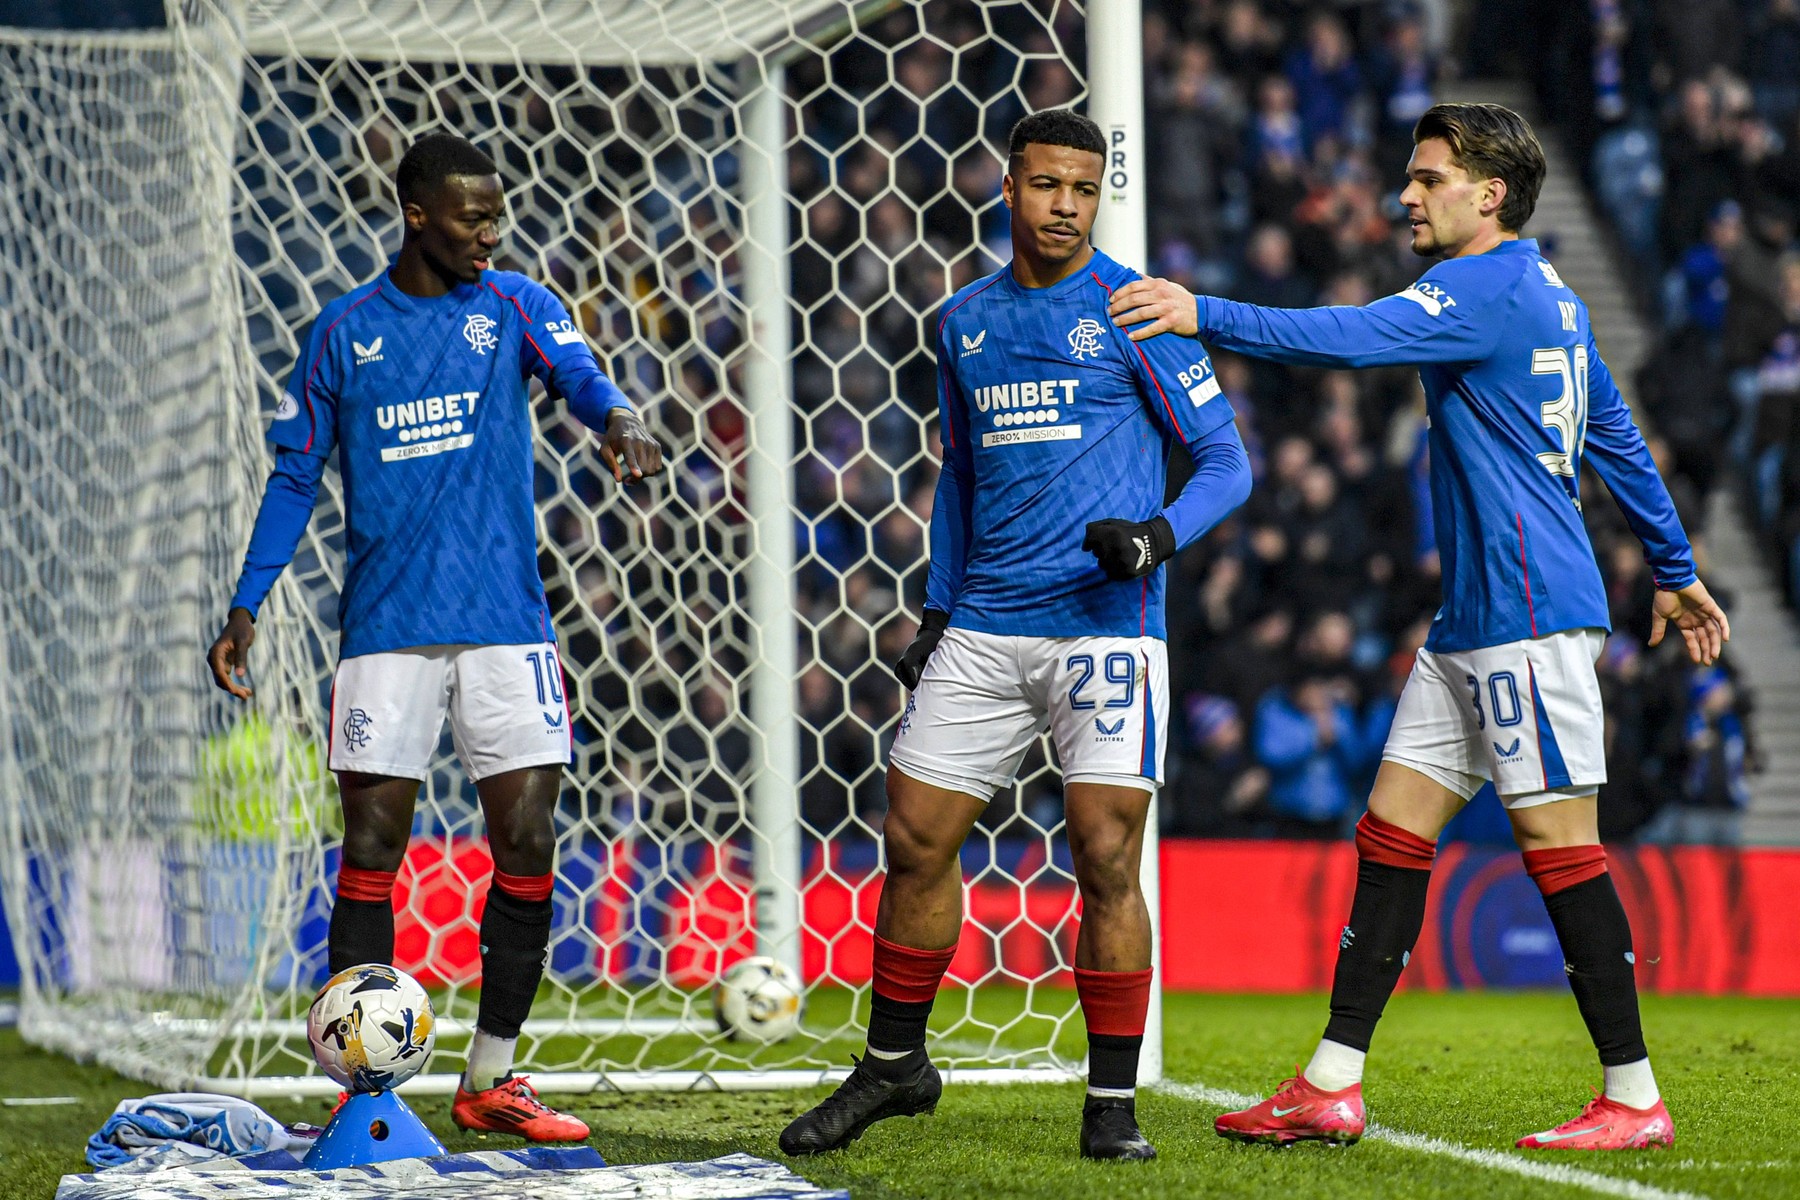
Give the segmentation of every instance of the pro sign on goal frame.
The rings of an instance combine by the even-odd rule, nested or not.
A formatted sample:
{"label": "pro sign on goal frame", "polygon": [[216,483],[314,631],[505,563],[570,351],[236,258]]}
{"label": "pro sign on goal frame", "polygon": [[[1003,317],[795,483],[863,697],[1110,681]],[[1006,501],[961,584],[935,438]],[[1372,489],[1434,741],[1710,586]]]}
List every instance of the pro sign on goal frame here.
{"label": "pro sign on goal frame", "polygon": [[[323,933],[337,861],[337,801],[322,763],[343,556],[342,493],[333,470],[301,550],[259,616],[250,707],[211,691],[201,656],[222,618],[269,462],[261,437],[310,318],[373,273],[399,244],[391,169],[410,138],[445,127],[472,138],[499,161],[511,213],[502,262],[550,285],[671,453],[670,480],[634,492],[613,486],[559,400],[537,397],[541,556],[570,691],[577,752],[558,815],[558,877],[549,970],[520,1051],[540,1090],[804,1087],[844,1073],[866,1016],[884,754],[903,698],[885,668],[916,622],[936,453],[929,320],[953,288],[1005,259],[999,192],[1007,127],[1029,107],[1082,101],[1082,48],[1091,71],[1085,105],[1111,142],[1097,241],[1123,263],[1145,264],[1141,34],[1138,0],[912,3],[889,0],[555,0],[496,6],[415,2],[170,0],[168,31],[129,35],[0,32],[0,183],[25,215],[0,230],[6,268],[0,485],[17,520],[0,538],[6,671],[0,683],[0,814],[8,834],[0,880],[23,972],[21,1027],[28,1038],[166,1087],[264,1096],[335,1092],[307,1055],[300,1018],[324,974]],[[1069,981],[1077,908],[1053,770],[1041,749],[970,840],[964,948],[939,999],[930,1048],[954,1081],[1078,1078],[1081,1019]],[[489,867],[470,787],[445,746],[433,766],[397,895],[397,963],[432,987],[449,1060],[406,1090],[446,1092],[475,1007],[477,910]],[[810,985],[805,1034],[768,1047],[730,1043],[712,1025],[708,982],[750,952],[789,963]],[[1161,1075],[1160,997],[1153,993],[1141,1075]],[[1143,861],[1153,924],[1158,918],[1154,814]]]}

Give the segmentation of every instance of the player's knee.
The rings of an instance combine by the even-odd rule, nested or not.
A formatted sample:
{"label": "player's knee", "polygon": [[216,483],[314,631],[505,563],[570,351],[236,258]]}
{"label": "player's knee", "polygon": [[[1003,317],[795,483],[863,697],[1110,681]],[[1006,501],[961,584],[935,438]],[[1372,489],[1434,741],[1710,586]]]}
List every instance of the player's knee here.
{"label": "player's knee", "polygon": [[539,822],[529,821],[514,822],[505,828],[490,826],[489,838],[496,865],[509,874],[534,876],[548,873],[552,869],[555,849],[554,831],[549,820]]}
{"label": "player's knee", "polygon": [[1121,831],[1115,836],[1090,837],[1084,843],[1080,852],[1073,855],[1074,867],[1084,904],[1089,906],[1113,904],[1131,899],[1139,893],[1140,885],[1137,857],[1133,852],[1133,840]]}
{"label": "player's knee", "polygon": [[891,807],[883,828],[883,839],[889,874],[907,874],[938,869],[956,856],[959,843],[950,841],[944,836],[941,828],[911,809]]}
{"label": "player's knee", "polygon": [[364,870],[383,871],[397,870],[405,856],[410,838],[410,821],[403,825],[382,815],[366,814],[359,818],[347,812],[342,854],[345,865]]}

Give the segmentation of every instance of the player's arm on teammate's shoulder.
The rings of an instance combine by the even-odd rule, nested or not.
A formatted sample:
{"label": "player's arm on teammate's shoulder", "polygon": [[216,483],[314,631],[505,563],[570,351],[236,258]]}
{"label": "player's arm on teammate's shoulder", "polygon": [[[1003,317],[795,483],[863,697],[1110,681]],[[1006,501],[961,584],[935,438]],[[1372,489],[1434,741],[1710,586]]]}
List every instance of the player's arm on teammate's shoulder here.
{"label": "player's arm on teammate's shoulder", "polygon": [[1202,339],[1214,347],[1288,363],[1336,368],[1476,361],[1491,355],[1505,324],[1492,307],[1518,280],[1509,264],[1455,261],[1439,264],[1418,281],[1398,293],[1361,306],[1328,306],[1305,309],[1279,309],[1194,294],[1166,279],[1139,279],[1118,289],[1109,308],[1113,321],[1139,343],[1165,332]]}
{"label": "player's arm on teammate's shoulder", "polygon": [[1671,624],[1680,632],[1691,661],[1708,666],[1717,659],[1730,635],[1728,616],[1697,576],[1691,546],[1649,450],[1590,332],[1586,343],[1589,406],[1584,455],[1610,491],[1644,549],[1655,583],[1650,646],[1659,645]]}
{"label": "player's arm on teammate's shoulder", "polygon": [[224,627],[208,651],[207,661],[216,685],[238,699],[249,699],[247,654],[255,638],[254,618],[277,577],[290,561],[311,516],[326,461],[323,456],[277,447],[274,468],[268,479]]}
{"label": "player's arm on teammate's shoulder", "polygon": [[557,298],[544,286],[529,280],[521,290],[521,300],[531,322],[542,327],[538,337],[528,339],[520,348],[527,368],[567,402],[570,413],[600,436],[602,462],[619,483],[632,483],[664,470],[663,448],[621,390],[604,372],[579,325]]}

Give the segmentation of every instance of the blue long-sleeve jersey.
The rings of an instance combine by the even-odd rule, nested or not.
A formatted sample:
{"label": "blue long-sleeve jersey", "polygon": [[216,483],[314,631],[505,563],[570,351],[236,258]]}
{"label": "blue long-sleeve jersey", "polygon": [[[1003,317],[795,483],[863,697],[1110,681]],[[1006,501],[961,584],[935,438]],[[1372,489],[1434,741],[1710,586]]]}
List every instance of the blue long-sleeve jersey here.
{"label": "blue long-sleeve jersey", "polygon": [[534,423],[526,389],[533,375],[566,399],[573,415],[598,431],[614,408],[630,408],[559,301],[543,286],[514,272],[490,271],[436,299],[408,296],[384,273],[326,306],[314,323],[267,434],[277,454],[232,605],[254,613],[291,557],[313,506],[326,460],[335,448],[343,477],[348,561],[339,607],[343,658],[434,643],[524,644],[553,638],[538,565],[532,476]]}
{"label": "blue long-sleeve jersey", "polygon": [[1287,363],[1335,368],[1417,364],[1428,403],[1431,501],[1445,596],[1426,643],[1434,652],[1473,649],[1575,628],[1610,628],[1605,591],[1580,512],[1579,486],[1582,463],[1590,463],[1610,490],[1642,545],[1659,589],[1682,588],[1696,579],[1691,548],[1640,432],[1595,345],[1585,304],[1565,285],[1532,239],[1516,239],[1482,254],[1442,261],[1404,291],[1366,305],[1282,311],[1202,296],[1198,309],[1199,338],[1216,347]]}
{"label": "blue long-sleeve jersey", "polygon": [[[1166,335],[1133,344],[1106,316],[1113,291],[1140,276],[1097,251],[1085,267],[1049,288],[1026,288],[1005,268],[962,289],[946,304],[938,335],[939,397],[944,455],[933,511],[926,606],[948,612],[953,626],[1008,636],[1165,636],[1163,568],[1139,580],[1111,581],[1082,545],[1086,523],[1111,517],[1141,522],[1159,514],[1169,521],[1178,547],[1192,541],[1244,501],[1251,485],[1247,457],[1207,355],[1192,340]],[[1195,474],[1172,505],[1162,505],[1168,456],[1178,442],[1195,458]]]}

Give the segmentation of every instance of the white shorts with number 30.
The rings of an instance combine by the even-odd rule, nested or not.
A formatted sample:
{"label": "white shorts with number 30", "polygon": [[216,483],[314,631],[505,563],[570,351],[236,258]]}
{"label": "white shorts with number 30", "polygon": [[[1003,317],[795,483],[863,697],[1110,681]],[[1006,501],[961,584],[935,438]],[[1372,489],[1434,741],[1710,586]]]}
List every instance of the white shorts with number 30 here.
{"label": "white shorts with number 30", "polygon": [[1168,673],[1166,643],[1154,637],[1098,637],[1058,638],[1003,636],[951,628],[926,663],[918,688],[909,696],[890,755],[891,764],[917,780],[986,799],[1011,783],[1032,742],[1048,728],[1065,783],[1088,782],[1153,790],[1162,779],[1167,730]]}
{"label": "white shorts with number 30", "polygon": [[1468,799],[1490,778],[1507,808],[1521,808],[1594,792],[1606,780],[1602,699],[1594,667],[1607,636],[1599,629],[1576,629],[1474,650],[1436,653],[1421,648],[1401,696],[1383,757],[1425,773]]}
{"label": "white shorts with number 30", "polygon": [[456,751],[471,781],[516,769],[571,761],[571,721],[554,644],[517,645],[435,645],[357,656],[340,661],[332,690],[329,765],[332,770],[425,780],[448,713]]}

